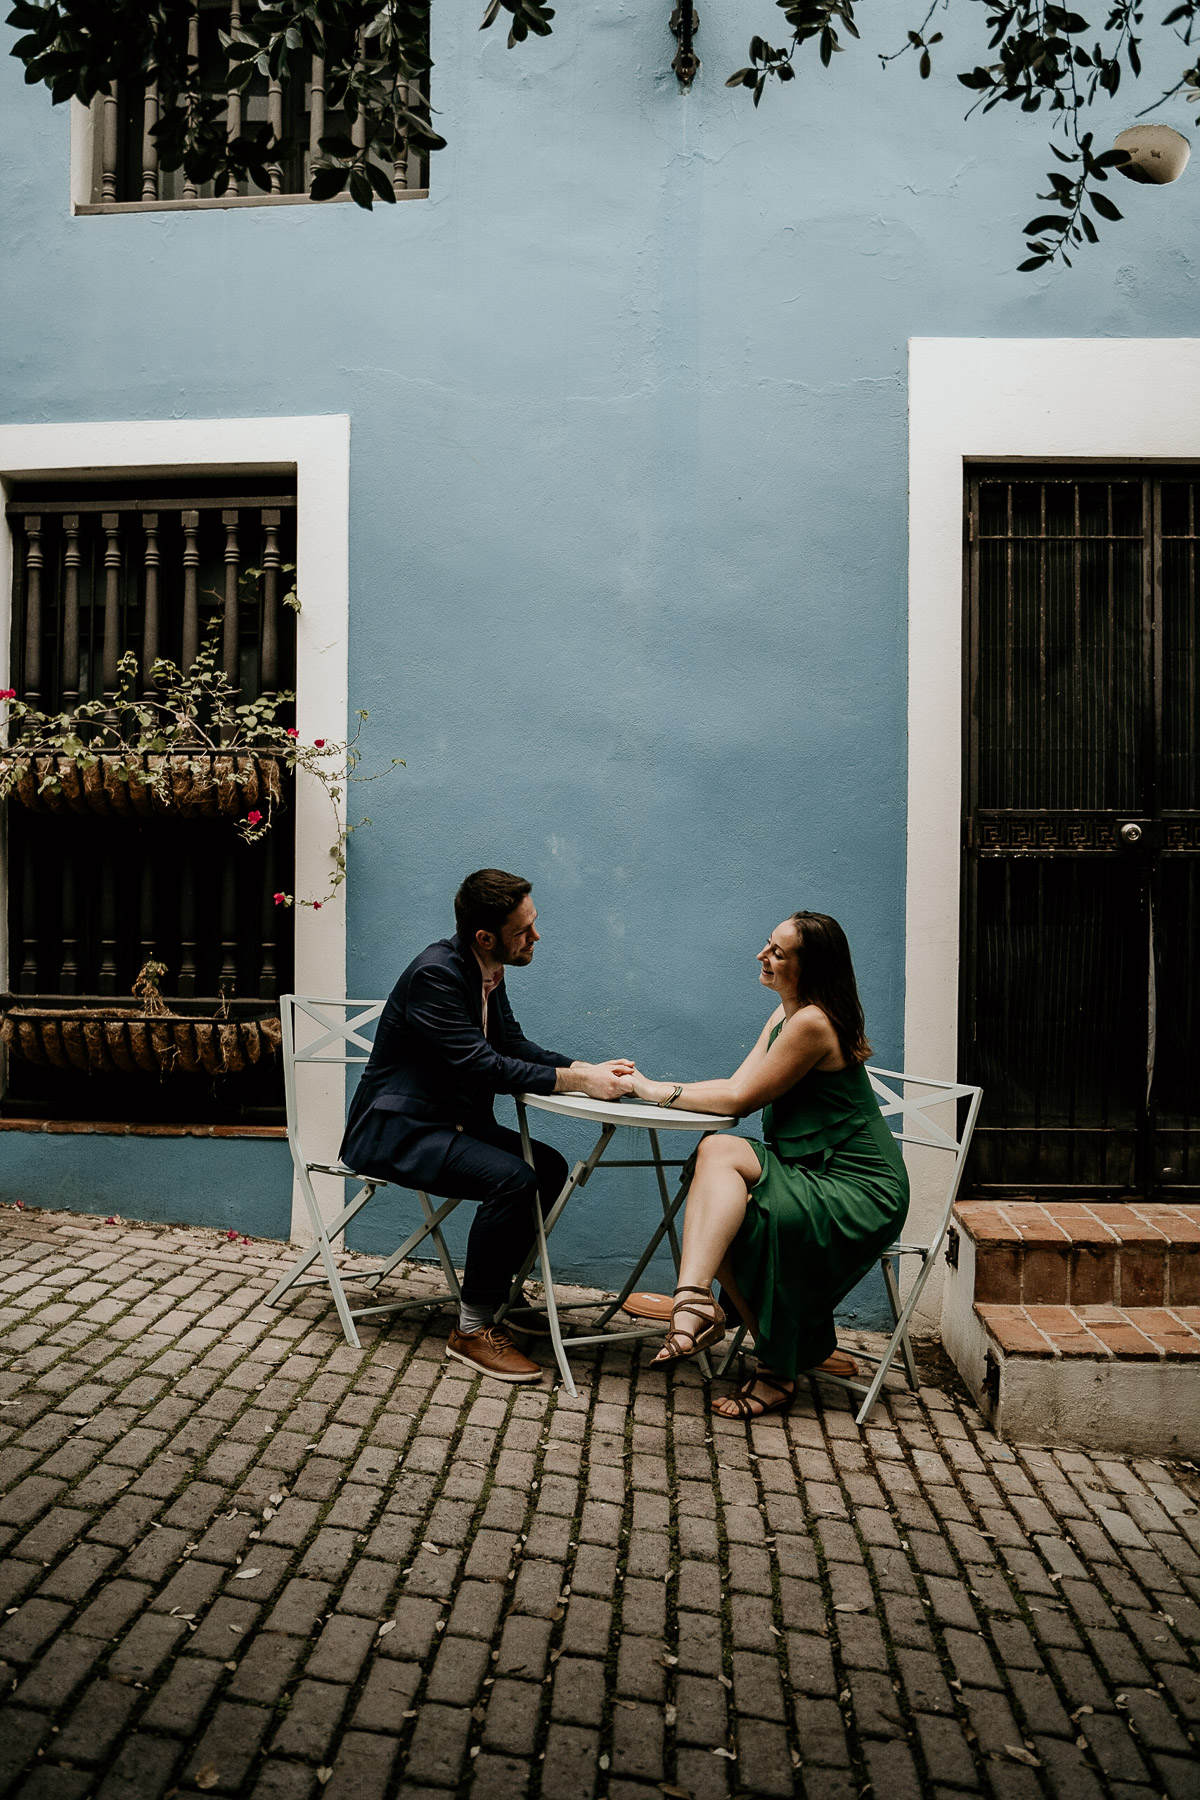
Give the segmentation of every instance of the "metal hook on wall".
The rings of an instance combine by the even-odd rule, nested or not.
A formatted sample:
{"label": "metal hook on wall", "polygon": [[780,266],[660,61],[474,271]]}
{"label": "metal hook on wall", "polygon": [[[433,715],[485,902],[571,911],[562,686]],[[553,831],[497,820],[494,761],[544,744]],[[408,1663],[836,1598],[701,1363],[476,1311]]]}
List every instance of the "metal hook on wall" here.
{"label": "metal hook on wall", "polygon": [[700,62],[694,51],[693,40],[699,29],[699,16],[686,0],[676,5],[670,19],[670,29],[679,41],[679,47],[671,64],[681,85],[685,89],[691,85],[700,67]]}

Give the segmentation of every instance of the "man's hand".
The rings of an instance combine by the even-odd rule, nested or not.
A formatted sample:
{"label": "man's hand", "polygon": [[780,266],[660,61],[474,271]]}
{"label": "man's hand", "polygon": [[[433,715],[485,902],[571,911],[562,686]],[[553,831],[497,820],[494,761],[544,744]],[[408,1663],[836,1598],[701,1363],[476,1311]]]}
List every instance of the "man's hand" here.
{"label": "man's hand", "polygon": [[631,1095],[634,1091],[632,1077],[635,1065],[630,1059],[616,1059],[605,1063],[593,1064],[577,1061],[565,1069],[557,1069],[555,1093],[580,1093],[599,1100],[614,1100]]}

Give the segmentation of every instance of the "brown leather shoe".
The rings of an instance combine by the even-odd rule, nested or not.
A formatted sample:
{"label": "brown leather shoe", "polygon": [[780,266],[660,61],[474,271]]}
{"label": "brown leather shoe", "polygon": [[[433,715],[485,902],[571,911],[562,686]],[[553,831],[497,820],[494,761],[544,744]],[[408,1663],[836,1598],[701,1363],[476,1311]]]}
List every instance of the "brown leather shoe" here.
{"label": "brown leather shoe", "polygon": [[447,1345],[447,1356],[457,1360],[477,1372],[498,1380],[513,1383],[533,1382],[540,1379],[543,1372],[540,1366],[523,1355],[516,1346],[511,1335],[503,1324],[493,1324],[466,1334],[456,1327],[451,1331]]}

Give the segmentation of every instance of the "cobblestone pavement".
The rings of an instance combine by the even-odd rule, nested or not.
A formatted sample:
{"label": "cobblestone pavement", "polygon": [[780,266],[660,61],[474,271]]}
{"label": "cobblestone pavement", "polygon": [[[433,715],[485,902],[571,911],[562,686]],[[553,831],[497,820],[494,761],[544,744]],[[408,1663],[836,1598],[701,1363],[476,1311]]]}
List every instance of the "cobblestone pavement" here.
{"label": "cobblestone pavement", "polygon": [[1196,1800],[1200,1617],[1200,1479],[1187,1466],[1009,1449],[989,1434],[930,1348],[920,1396],[893,1396],[864,1433],[828,1394],[751,1428],[711,1419],[695,1369],[668,1378],[617,1348],[580,1372],[580,1395],[478,1382],[444,1358],[445,1315],[378,1329],[360,1353],[345,1348],[319,1295],[277,1312],[260,1304],[286,1253],[277,1245],[226,1242],[213,1232],[110,1225],[71,1215],[4,1210],[0,1224],[0,1789],[26,1800],[147,1800],[209,1793],[265,1800],[445,1800],[449,1791],[478,1800],[807,1795],[808,1800],[907,1800],[916,1795]]}

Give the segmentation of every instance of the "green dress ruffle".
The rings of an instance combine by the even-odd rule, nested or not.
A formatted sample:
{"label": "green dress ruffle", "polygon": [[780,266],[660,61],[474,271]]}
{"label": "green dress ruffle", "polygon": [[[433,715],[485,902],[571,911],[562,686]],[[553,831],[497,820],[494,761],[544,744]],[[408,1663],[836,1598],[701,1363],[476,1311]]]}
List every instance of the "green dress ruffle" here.
{"label": "green dress ruffle", "polygon": [[756,1351],[763,1365],[789,1378],[818,1365],[837,1347],[833,1310],[901,1231],[909,1206],[909,1183],[900,1148],[884,1120],[864,1068],[857,1064],[831,1074],[813,1070],[762,1112],[765,1142],[750,1140],[763,1170],[750,1195],[745,1218],[730,1251],[734,1279],[759,1320]]}

